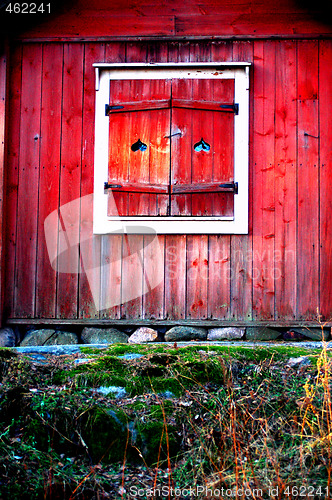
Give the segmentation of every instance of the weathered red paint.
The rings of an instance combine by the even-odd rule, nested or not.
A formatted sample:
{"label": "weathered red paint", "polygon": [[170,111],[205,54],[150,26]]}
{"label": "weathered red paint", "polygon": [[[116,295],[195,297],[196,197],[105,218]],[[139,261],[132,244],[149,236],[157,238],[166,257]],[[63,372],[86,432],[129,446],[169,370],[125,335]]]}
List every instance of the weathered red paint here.
{"label": "weathered red paint", "polygon": [[[154,8],[148,0],[136,6],[138,14],[134,17],[133,4],[112,1],[112,14],[104,0],[99,0],[89,12],[90,23],[84,23],[88,10],[83,6],[75,31],[72,27],[75,7],[60,15],[63,23],[53,21],[21,33],[23,43],[11,44],[9,77],[5,199],[5,318],[19,319],[98,320],[210,320],[266,322],[332,321],[332,269],[330,216],[332,208],[331,107],[330,85],[332,56],[331,27],[314,19],[287,0],[268,15],[266,2],[233,2],[209,2],[201,11],[195,1],[170,9],[169,3],[159,2],[151,16],[143,16],[146,10]],[[94,127],[94,62],[241,61],[252,62],[250,96],[250,202],[248,235],[158,235],[162,258],[158,267],[150,246],[153,235],[103,235],[91,241],[92,201],[72,213],[72,222],[78,241],[86,241],[84,263],[77,245],[68,250],[68,258],[77,263],[77,273],[57,273],[49,263],[43,231],[44,217],[64,204],[93,193]],[[166,126],[168,109],[135,112],[135,121],[118,112],[110,133],[118,136],[118,143],[129,140],[128,131],[140,121],[140,129],[148,131]],[[166,213],[169,194],[134,191],[130,193],[113,193],[123,213],[136,214],[139,204],[150,214]],[[171,207],[175,213],[212,212],[224,195],[223,209],[228,206],[227,193],[180,193]],[[149,165],[133,164],[130,179],[121,169],[127,160],[123,158],[116,168],[114,178],[129,182],[149,181],[152,185],[168,184],[168,169],[151,170]],[[202,164],[192,163],[192,169],[180,168],[176,174],[179,183],[216,183],[221,181],[207,155]],[[150,98],[169,99],[158,82],[135,98],[130,87],[114,82],[110,97],[129,102]],[[212,134],[216,142],[220,133],[204,115],[218,112],[176,108],[177,127],[186,119],[193,124],[192,113],[198,115],[198,134]],[[158,37],[240,36],[244,40],[158,41],[118,41],[105,34],[105,21],[108,34],[124,39],[137,36]],[[200,101],[199,93],[190,82],[178,84],[172,98]],[[204,83],[206,100],[221,99],[232,102],[232,93]],[[179,142],[177,154],[183,159],[191,157],[191,147]],[[162,278],[157,287],[151,289],[148,277],[161,270]],[[91,279],[100,291],[96,304],[91,289]],[[124,302],[127,291],[134,288],[138,297]],[[86,271],[97,262],[101,263],[87,279]],[[222,179],[232,180],[232,170],[223,173]],[[233,117],[225,114],[223,130]],[[150,162],[162,164],[162,159],[156,155]],[[44,39],[30,43],[31,37]],[[279,36],[280,40],[270,40],[272,35]]]}
{"label": "weathered red paint", "polygon": [[[304,3],[302,8],[299,1],[285,0],[272,7],[270,3],[259,0],[245,1],[241,0],[225,1],[214,0],[210,1],[188,0],[181,2],[174,2],[143,0],[126,1],[112,0],[97,0],[92,4],[82,1],[68,6],[56,15],[49,16],[49,21],[31,28],[25,27],[20,36],[25,39],[34,38],[58,39],[75,38],[79,40],[83,38],[95,39],[97,38],[108,39],[116,37],[195,37],[200,36],[213,37],[217,36],[240,37],[248,37],[284,35],[293,36],[331,33],[331,27],[321,21],[326,19],[322,7],[315,17],[307,10]],[[311,8],[315,15],[315,5]]]}

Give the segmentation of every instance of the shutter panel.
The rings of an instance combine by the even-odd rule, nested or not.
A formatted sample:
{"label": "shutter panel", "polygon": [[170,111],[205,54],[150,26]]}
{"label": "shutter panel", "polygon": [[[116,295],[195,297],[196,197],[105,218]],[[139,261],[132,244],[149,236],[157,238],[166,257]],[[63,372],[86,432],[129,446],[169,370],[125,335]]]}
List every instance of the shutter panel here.
{"label": "shutter panel", "polygon": [[[217,80],[209,79],[199,79],[193,80],[173,80],[172,93],[172,135],[180,130],[181,135],[172,137],[172,157],[171,180],[172,185],[171,210],[172,215],[213,216],[234,216],[234,189],[220,188],[220,184],[232,183],[234,179],[234,112],[231,107],[221,108],[220,105],[234,105],[234,79]],[[193,149],[196,143],[198,150]],[[186,190],[189,194],[183,194]]]}
{"label": "shutter panel", "polygon": [[112,186],[122,186],[113,188],[108,203],[108,216],[118,215],[126,216],[167,215],[169,195],[168,197],[170,154],[170,106],[171,84],[170,80],[128,80],[114,81],[110,80],[109,139],[108,184]]}
{"label": "shutter panel", "polygon": [[217,216],[234,216],[234,210],[234,162],[234,79],[195,79],[186,78],[169,80],[128,80],[110,81],[109,128],[108,185],[111,189],[108,205],[108,216]]}

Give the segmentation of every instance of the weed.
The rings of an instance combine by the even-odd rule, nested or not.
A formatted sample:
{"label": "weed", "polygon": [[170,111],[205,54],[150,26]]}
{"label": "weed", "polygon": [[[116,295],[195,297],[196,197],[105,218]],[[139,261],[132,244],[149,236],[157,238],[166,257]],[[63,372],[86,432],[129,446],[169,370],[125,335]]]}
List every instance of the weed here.
{"label": "weed", "polygon": [[[301,487],[306,487],[310,498],[328,498],[331,478],[332,414],[331,397],[331,353],[328,349],[309,351],[302,348],[271,347],[254,349],[223,346],[197,346],[174,349],[163,346],[139,346],[123,344],[96,350],[85,349],[85,356],[93,358],[86,364],[76,364],[70,359],[51,359],[41,365],[26,357],[15,356],[7,358],[0,393],[0,490],[1,496],[16,499],[58,498],[69,500],[88,498],[130,498],[127,493],[131,486],[139,485],[145,491],[139,498],[154,498],[146,492],[155,487],[200,488],[204,486],[215,492],[225,489],[246,488],[252,499],[269,499],[272,491],[279,491],[273,498],[295,498]],[[94,389],[105,385],[125,388],[126,394],[118,398],[102,395]],[[291,367],[286,362],[289,357],[308,356],[312,363]],[[140,353],[142,357],[131,359],[121,358],[125,353]]]}

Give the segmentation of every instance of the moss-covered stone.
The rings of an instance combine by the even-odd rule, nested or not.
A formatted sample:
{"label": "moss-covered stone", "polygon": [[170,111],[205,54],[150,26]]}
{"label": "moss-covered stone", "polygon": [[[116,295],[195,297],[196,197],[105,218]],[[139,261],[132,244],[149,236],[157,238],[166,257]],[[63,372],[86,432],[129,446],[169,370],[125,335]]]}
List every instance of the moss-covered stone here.
{"label": "moss-covered stone", "polygon": [[78,419],[78,424],[81,430],[81,436],[87,446],[87,450],[92,459],[95,463],[101,461],[104,463],[109,463],[121,461],[126,457],[127,459],[131,457],[135,454],[130,444],[128,430],[130,430],[128,419],[126,415],[123,411],[116,408],[104,408],[95,406],[84,412]]}
{"label": "moss-covered stone", "polygon": [[165,342],[175,341],[206,340],[207,336],[207,331],[205,328],[189,326],[175,326],[166,332],[165,337]]}
{"label": "moss-covered stone", "polygon": [[82,341],[86,344],[103,344],[124,343],[128,343],[128,335],[114,328],[105,328],[85,327],[82,332],[81,337]]}
{"label": "moss-covered stone", "polygon": [[152,421],[145,423],[142,422],[138,424],[138,432],[137,445],[143,455],[145,462],[149,465],[165,462],[168,457],[175,457],[179,451],[180,439],[175,426],[168,424],[165,426],[164,422],[158,421]]}
{"label": "moss-covered stone", "polygon": [[78,344],[78,338],[76,334],[71,332],[67,332],[57,331],[53,329],[40,329],[38,330],[33,330],[29,331],[23,339],[20,344],[21,347],[30,346],[65,345]]}
{"label": "moss-covered stone", "polygon": [[256,326],[254,327],[247,327],[246,330],[246,340],[260,340],[264,341],[268,340],[272,340],[276,339],[281,336],[282,333],[280,331],[272,329],[267,327]]}

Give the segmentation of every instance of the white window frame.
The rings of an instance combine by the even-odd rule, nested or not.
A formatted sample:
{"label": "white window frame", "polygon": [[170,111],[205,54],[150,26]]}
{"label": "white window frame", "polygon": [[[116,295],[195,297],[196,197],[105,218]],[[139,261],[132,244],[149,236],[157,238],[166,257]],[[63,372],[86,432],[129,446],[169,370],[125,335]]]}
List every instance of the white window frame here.
{"label": "white window frame", "polygon": [[[127,63],[123,64],[105,63],[95,63],[96,81],[95,143],[93,233],[98,234],[114,233],[119,231],[130,234],[145,233],[153,231],[159,234],[248,234],[248,183],[249,149],[249,62],[221,62],[204,63]],[[234,116],[234,182],[238,182],[238,194],[234,194],[234,217],[213,216],[209,217],[189,216],[180,217],[174,216],[107,216],[108,197],[111,190],[104,191],[104,182],[108,180],[109,117],[105,115],[105,104],[109,104],[109,88],[110,80],[165,79],[169,78],[212,79],[235,79],[235,91],[234,102],[239,104],[239,113]]]}

